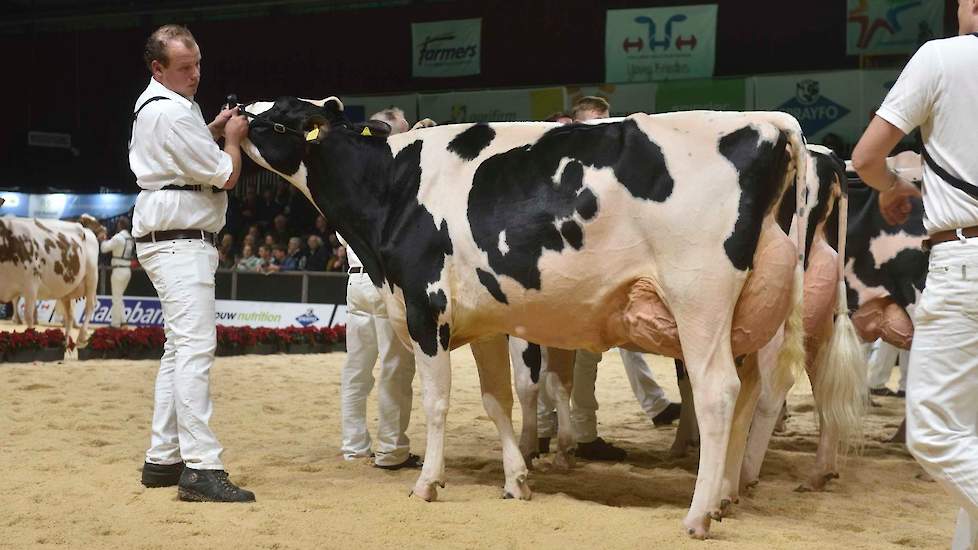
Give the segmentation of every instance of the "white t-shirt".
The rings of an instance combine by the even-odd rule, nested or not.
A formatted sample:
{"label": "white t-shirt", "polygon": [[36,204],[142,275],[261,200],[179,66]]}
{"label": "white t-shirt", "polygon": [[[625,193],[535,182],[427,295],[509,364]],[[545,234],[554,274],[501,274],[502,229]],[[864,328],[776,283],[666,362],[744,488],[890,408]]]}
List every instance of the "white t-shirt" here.
{"label": "white t-shirt", "polygon": [[[198,105],[151,78],[148,86],[136,101],[134,112],[148,99],[155,96],[168,97],[148,104],[140,112],[134,126],[129,158],[130,166],[137,179],[137,184],[143,189],[137,197],[132,223],[132,236],[141,237],[152,231],[180,229],[198,229],[216,233],[222,229],[226,222],[227,198],[226,193],[213,193],[211,187],[221,188],[230,177],[233,168],[230,156],[219,148],[210,133]],[[159,190],[165,185],[203,185],[202,191],[172,190]]]}
{"label": "white t-shirt", "polygon": [[112,238],[102,242],[100,246],[101,253],[112,253],[112,258],[111,262],[114,267],[128,267],[132,258],[135,256],[135,244],[132,237],[128,231],[124,229],[116,233]]}
{"label": "white t-shirt", "polygon": [[[978,37],[965,35],[951,38],[930,41],[923,45],[908,63],[876,114],[907,134],[920,127],[924,145],[934,161],[951,175],[978,186],[978,44]],[[925,165],[923,171],[924,226],[929,233],[978,225],[978,200],[948,184]]]}

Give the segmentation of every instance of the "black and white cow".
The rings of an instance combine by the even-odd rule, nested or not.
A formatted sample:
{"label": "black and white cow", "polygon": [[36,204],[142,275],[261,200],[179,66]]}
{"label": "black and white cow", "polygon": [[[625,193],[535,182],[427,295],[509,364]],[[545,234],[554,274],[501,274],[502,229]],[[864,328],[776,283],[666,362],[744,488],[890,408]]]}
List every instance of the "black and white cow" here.
{"label": "black and white cow", "polygon": [[385,139],[379,126],[355,126],[346,121],[337,98],[316,101],[282,98],[245,106],[255,116],[244,150],[259,164],[276,171],[302,190],[347,239],[383,296],[398,337],[413,348],[423,384],[428,436],[424,467],[412,493],[428,501],[444,483],[444,430],[451,385],[450,350],[470,343],[477,362],[486,410],[501,434],[507,495],[529,499],[526,466],[517,444],[510,417],[512,404],[506,333],[560,349],[604,350],[616,346],[685,358],[696,398],[701,429],[700,470],[685,527],[693,537],[706,537],[711,518],[720,518],[721,483],[739,384],[733,357],[757,350],[790,319],[787,340],[801,348],[801,242],[792,242],[775,222],[779,203],[796,173],[805,173],[807,156],[798,122],[787,114],[694,112],[648,116],[641,114],[602,124],[505,123],[450,125],[407,132]]}

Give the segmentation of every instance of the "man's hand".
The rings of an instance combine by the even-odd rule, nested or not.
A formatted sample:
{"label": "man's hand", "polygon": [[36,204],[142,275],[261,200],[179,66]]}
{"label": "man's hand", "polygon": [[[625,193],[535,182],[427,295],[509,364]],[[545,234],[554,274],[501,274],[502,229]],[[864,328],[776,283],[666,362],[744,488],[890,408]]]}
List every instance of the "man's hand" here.
{"label": "man's hand", "polygon": [[920,197],[921,193],[914,185],[895,175],[895,182],[892,188],[879,193],[879,204],[881,213],[888,224],[893,225],[898,225],[904,223],[909,216],[912,210],[911,198]]}
{"label": "man's hand", "polygon": [[227,144],[239,145],[248,135],[249,127],[248,119],[242,115],[235,115],[230,117],[224,124],[223,129],[223,134]]}
{"label": "man's hand", "polygon": [[225,131],[225,127],[228,121],[234,116],[238,114],[238,107],[231,108],[233,109],[224,108],[208,126],[211,133],[215,140],[223,136]]}

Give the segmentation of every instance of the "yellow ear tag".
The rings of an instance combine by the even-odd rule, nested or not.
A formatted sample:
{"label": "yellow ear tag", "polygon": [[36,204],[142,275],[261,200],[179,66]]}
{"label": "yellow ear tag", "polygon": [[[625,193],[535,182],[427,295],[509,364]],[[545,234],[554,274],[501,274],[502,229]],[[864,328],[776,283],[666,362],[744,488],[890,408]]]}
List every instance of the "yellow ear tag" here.
{"label": "yellow ear tag", "polygon": [[319,137],[320,131],[319,127],[317,126],[306,134],[306,141],[313,141],[317,139]]}
{"label": "yellow ear tag", "polygon": [[370,131],[369,127],[364,127],[361,133],[362,136],[366,136],[368,137],[372,136],[372,133]]}

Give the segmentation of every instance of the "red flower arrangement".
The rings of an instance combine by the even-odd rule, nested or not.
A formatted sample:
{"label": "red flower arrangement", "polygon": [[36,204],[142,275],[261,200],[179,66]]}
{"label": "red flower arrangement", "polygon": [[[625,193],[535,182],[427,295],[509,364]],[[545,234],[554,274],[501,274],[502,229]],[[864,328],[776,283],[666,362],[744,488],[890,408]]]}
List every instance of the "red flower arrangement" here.
{"label": "red flower arrangement", "polygon": [[34,329],[28,329],[23,332],[6,332],[0,333],[0,352],[5,353],[11,353],[28,350],[38,350],[46,348],[56,348],[65,346],[65,340],[64,333],[58,329],[50,329],[40,332]]}
{"label": "red flower arrangement", "polygon": [[224,347],[238,350],[254,346],[258,341],[257,335],[254,329],[250,327],[232,327],[217,325],[217,344]]}

